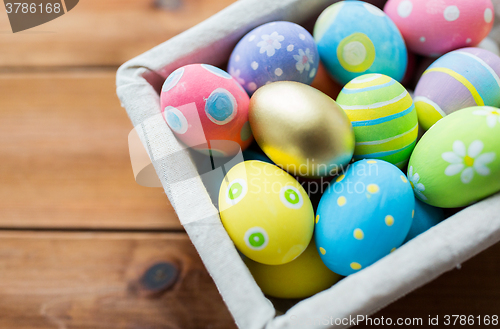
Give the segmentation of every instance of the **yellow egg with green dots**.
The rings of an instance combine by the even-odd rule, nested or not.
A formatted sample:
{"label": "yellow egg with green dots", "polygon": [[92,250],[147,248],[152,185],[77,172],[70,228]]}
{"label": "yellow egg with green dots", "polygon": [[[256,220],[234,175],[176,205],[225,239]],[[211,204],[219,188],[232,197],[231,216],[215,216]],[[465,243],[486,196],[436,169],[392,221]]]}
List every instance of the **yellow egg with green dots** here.
{"label": "yellow egg with green dots", "polygon": [[310,244],[301,255],[291,262],[281,265],[267,265],[255,262],[247,258],[245,260],[246,264],[258,285],[265,294],[273,297],[282,298],[303,298],[311,296],[330,287],[340,280],[341,276],[328,269],[321,259],[313,239]]}
{"label": "yellow egg with green dots", "polygon": [[412,98],[404,87],[391,77],[381,74],[367,74],[356,78],[346,84],[337,98],[337,102],[346,113],[352,124],[356,141],[354,153],[354,160],[369,159],[378,159],[387,161],[401,168],[406,165],[415,146],[418,133],[418,120],[416,110]]}
{"label": "yellow egg with green dots", "polygon": [[265,162],[252,160],[239,163],[228,172],[221,186],[219,193],[219,208],[221,220],[228,234],[239,251],[249,258],[257,262],[270,265],[278,265],[290,262],[298,257],[308,246],[312,238],[314,225],[314,211],[310,200],[304,189],[294,178],[277,166]]}

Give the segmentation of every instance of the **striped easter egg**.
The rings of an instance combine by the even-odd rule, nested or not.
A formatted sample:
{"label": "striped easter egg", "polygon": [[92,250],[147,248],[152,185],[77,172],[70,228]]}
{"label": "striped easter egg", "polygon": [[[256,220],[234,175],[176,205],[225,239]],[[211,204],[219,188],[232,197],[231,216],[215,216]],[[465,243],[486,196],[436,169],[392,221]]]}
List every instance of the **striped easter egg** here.
{"label": "striped easter egg", "polygon": [[404,87],[391,77],[380,74],[367,74],[351,80],[342,90],[338,97],[337,102],[343,109],[352,123],[356,142],[354,154],[354,160],[371,158],[385,160],[401,168],[405,166],[415,145],[418,132],[418,123],[417,114],[411,97]]}
{"label": "striped easter egg", "polygon": [[474,106],[487,106],[500,107],[500,57],[487,50],[476,48],[463,48],[446,54],[435,61],[423,74],[419,81],[415,90],[415,105],[418,115],[419,124],[425,129],[429,129],[434,124],[448,114],[461,109]]}

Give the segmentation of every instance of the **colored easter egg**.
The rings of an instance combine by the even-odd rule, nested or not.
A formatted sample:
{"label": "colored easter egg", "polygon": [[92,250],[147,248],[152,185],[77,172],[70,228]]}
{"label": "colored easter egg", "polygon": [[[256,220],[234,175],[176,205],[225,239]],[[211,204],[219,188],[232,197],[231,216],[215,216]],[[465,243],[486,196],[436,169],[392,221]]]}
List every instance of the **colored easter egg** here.
{"label": "colored easter egg", "polygon": [[314,88],[301,83],[288,82],[277,82],[261,87],[251,98],[249,110],[249,121],[256,140],[260,147],[272,161],[295,176],[312,177],[318,177],[333,175],[351,160],[354,148],[354,136],[351,124],[344,112],[331,98]]}
{"label": "colored easter egg", "polygon": [[248,121],[248,111],[249,97],[239,84],[226,72],[216,67],[205,64],[193,64],[176,69],[164,82],[161,92],[161,105],[162,113],[167,123],[178,139],[188,146],[198,151],[215,156],[230,156],[247,147],[253,139]]}
{"label": "colored easter egg", "polygon": [[221,186],[219,194],[219,206],[220,216],[225,229],[240,252],[249,258],[257,262],[270,265],[276,265],[288,263],[298,257],[308,246],[312,237],[314,222],[314,212],[308,196],[300,184],[291,176],[275,165],[259,161],[252,160],[237,164],[228,172]]}
{"label": "colored easter egg", "polygon": [[316,45],[310,33],[302,27],[292,22],[278,21],[262,25],[251,31],[241,39],[234,49],[230,57],[228,65],[228,71],[246,90],[250,94],[260,87],[268,83],[278,81],[295,81],[310,84],[316,75],[319,59]]}
{"label": "colored easter egg", "polygon": [[325,266],[320,257],[313,239],[310,244],[302,254],[294,260],[286,264],[280,265],[267,265],[255,262],[247,258],[245,259],[245,263],[262,291],[267,295],[279,298],[303,298],[311,296],[330,287],[340,280],[341,276],[331,271]]}
{"label": "colored easter egg", "polygon": [[409,50],[421,55],[436,57],[458,48],[477,45],[488,35],[493,26],[494,12],[491,0],[439,0],[389,0],[385,5],[384,10],[397,26],[403,35]]}
{"label": "colored easter egg", "polygon": [[341,275],[350,275],[372,264],[400,246],[407,235],[412,223],[412,215],[415,203],[411,186],[402,171],[390,163],[380,160],[362,160],[351,165],[345,173],[339,176],[335,181],[325,192],[321,199],[317,212],[315,231],[315,241],[323,261],[328,268]]}
{"label": "colored easter egg", "polygon": [[341,1],[330,6],[321,13],[314,27],[314,38],[317,42],[318,50],[321,60],[333,78],[342,84],[346,83],[356,77],[366,73],[380,73],[390,76],[399,81],[403,79],[407,65],[407,50],[403,39],[397,27],[383,11],[373,5],[360,1]]}
{"label": "colored easter egg", "polygon": [[416,198],[415,203],[415,208],[412,225],[405,239],[404,243],[405,243],[428,230],[432,227],[436,225],[446,218],[443,209],[431,206],[423,202]]}
{"label": "colored easter egg", "polygon": [[396,165],[401,168],[405,166],[415,145],[418,132],[418,123],[417,114],[411,96],[403,86],[395,80],[387,76],[379,74],[367,74],[354,79],[344,87],[338,97],[337,102],[345,111],[353,126],[356,143],[354,154],[354,160],[370,158],[384,160]]}
{"label": "colored easter egg", "polygon": [[432,125],[445,116],[460,109],[473,106],[500,106],[500,57],[486,50],[478,48],[464,48],[449,53],[441,57],[428,67],[420,79],[415,90],[415,106],[417,110],[420,125],[425,129],[429,129]]}
{"label": "colored easter egg", "polygon": [[415,148],[409,162],[408,177],[413,187],[416,197],[430,205],[443,208],[450,208],[466,206],[484,198],[500,190],[500,109],[492,107],[483,106],[466,108],[451,114],[442,119],[424,134]]}

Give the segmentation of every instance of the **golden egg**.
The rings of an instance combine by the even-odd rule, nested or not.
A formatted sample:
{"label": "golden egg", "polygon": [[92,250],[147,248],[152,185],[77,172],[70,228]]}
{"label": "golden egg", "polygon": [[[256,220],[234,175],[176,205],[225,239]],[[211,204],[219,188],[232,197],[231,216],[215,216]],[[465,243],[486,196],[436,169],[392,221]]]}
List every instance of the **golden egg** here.
{"label": "golden egg", "polygon": [[352,126],[344,111],[337,103],[325,94],[314,88],[299,82],[283,81],[269,84],[258,89],[251,98],[249,110],[249,121],[255,138],[260,147],[272,161],[293,175],[305,177],[320,177],[337,174],[351,159],[353,155],[355,142]]}

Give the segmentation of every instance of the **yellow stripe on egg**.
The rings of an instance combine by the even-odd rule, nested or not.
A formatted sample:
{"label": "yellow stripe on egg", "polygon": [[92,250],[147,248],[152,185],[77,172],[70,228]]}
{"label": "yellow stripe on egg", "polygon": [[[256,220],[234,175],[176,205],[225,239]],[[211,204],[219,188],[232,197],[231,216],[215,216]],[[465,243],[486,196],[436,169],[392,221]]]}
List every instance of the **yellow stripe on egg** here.
{"label": "yellow stripe on egg", "polygon": [[368,119],[373,120],[386,117],[392,115],[403,112],[412,106],[413,102],[410,95],[406,91],[394,98],[389,101],[377,103],[371,105],[351,106],[339,104],[348,116],[351,122],[364,121]]}
{"label": "yellow stripe on egg", "polygon": [[436,67],[438,68],[432,68],[427,70],[422,74],[424,75],[431,72],[441,72],[447,74],[452,77],[458,81],[467,88],[473,97],[475,101],[478,106],[484,106],[484,102],[482,98],[472,83],[465,78],[465,77],[458,73],[450,69],[441,67]]}
{"label": "yellow stripe on egg", "polygon": [[421,96],[417,96],[414,100],[416,109],[418,116],[419,123],[424,130],[428,130],[432,125],[444,117],[446,114],[439,105],[426,97]]}
{"label": "yellow stripe on egg", "polygon": [[356,78],[350,81],[350,83],[345,87],[344,88],[351,91],[354,91],[365,88],[385,84],[391,81],[391,78],[387,76],[379,74],[371,74],[369,75],[368,75]]}

